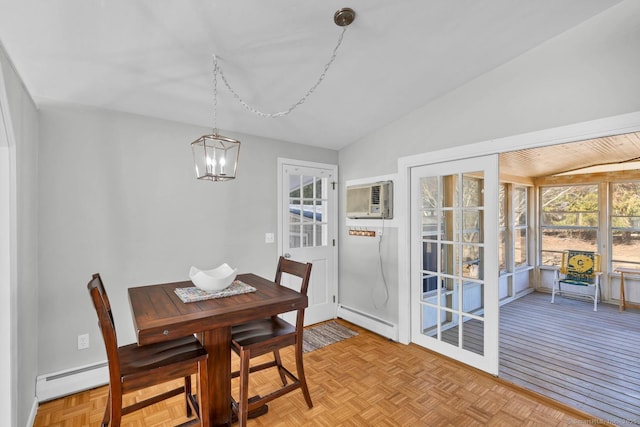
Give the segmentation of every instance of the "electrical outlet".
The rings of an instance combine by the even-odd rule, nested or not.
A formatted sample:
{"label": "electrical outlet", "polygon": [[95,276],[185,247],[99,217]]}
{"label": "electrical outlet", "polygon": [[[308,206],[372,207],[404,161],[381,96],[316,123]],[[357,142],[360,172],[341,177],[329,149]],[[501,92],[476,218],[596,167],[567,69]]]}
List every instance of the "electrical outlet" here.
{"label": "electrical outlet", "polygon": [[274,233],[265,233],[265,243],[274,243],[275,241],[275,237]]}
{"label": "electrical outlet", "polygon": [[89,348],[89,334],[82,334],[77,336],[77,349],[80,350]]}

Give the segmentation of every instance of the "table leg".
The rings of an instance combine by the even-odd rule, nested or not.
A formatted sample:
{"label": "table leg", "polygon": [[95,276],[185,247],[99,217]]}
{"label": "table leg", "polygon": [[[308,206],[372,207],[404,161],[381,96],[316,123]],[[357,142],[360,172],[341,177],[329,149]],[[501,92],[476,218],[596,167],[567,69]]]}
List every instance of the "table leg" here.
{"label": "table leg", "polygon": [[208,352],[209,393],[210,421],[210,426],[231,426],[231,350],[230,346],[231,332],[230,326],[202,332],[199,336],[202,344]]}

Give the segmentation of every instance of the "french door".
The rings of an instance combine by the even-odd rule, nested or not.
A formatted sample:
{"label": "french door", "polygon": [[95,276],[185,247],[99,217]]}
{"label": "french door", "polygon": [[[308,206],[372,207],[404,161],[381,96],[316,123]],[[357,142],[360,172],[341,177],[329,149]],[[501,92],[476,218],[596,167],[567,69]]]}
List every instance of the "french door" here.
{"label": "french door", "polygon": [[[337,304],[335,300],[337,293],[337,252],[336,241],[337,219],[337,166],[284,159],[280,159],[280,190],[279,202],[280,230],[278,244],[281,255],[294,260],[313,264],[308,294],[309,305],[305,312],[305,324],[308,325],[335,318]],[[299,285],[291,283],[293,288]]]}
{"label": "french door", "polygon": [[499,325],[497,240],[498,236],[498,155],[431,164],[412,168],[411,173],[411,334],[413,342],[495,375],[498,375],[498,333]]}

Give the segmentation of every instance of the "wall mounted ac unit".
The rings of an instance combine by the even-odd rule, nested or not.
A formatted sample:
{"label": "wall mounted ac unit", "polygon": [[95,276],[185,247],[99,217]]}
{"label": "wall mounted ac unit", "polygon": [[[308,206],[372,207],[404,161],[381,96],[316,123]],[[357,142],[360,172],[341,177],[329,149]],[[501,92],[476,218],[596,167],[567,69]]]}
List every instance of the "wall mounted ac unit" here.
{"label": "wall mounted ac unit", "polygon": [[359,219],[373,218],[378,219],[389,219],[393,218],[393,181],[386,181],[371,184],[350,186],[346,188],[346,214],[348,218]]}

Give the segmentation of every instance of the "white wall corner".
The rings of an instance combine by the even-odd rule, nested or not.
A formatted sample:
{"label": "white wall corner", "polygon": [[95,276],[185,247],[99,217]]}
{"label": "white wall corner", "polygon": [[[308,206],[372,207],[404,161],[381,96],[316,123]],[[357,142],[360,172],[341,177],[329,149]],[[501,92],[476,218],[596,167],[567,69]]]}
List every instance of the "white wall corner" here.
{"label": "white wall corner", "polygon": [[32,405],[26,425],[26,427],[33,427],[39,406],[38,399],[34,396],[33,402]]}

